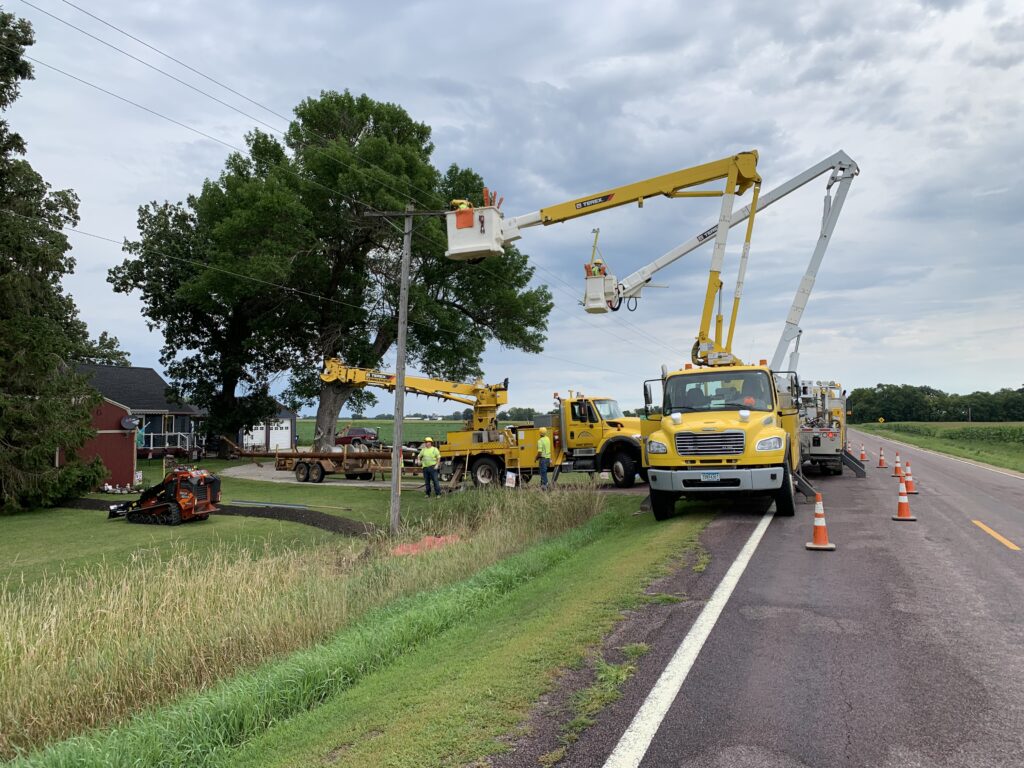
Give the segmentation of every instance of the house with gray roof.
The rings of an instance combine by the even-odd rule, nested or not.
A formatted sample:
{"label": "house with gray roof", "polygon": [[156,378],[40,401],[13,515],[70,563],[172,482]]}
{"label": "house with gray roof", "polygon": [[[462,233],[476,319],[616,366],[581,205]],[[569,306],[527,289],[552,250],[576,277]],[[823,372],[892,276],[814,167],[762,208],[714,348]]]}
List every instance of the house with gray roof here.
{"label": "house with gray roof", "polygon": [[126,406],[139,423],[136,444],[139,455],[147,455],[151,452],[162,454],[166,449],[176,453],[189,453],[203,445],[203,434],[198,430],[203,413],[194,406],[171,397],[167,382],[153,368],[86,364],[78,364],[76,368],[103,397]]}

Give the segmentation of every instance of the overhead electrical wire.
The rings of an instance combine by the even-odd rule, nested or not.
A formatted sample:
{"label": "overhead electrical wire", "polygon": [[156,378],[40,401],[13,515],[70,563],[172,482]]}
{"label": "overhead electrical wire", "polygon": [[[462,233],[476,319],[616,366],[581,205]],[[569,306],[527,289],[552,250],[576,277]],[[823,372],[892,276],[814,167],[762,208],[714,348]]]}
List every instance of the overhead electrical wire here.
{"label": "overhead electrical wire", "polygon": [[[150,252],[167,259],[214,271],[297,295],[305,296],[330,303],[364,311],[364,306],[314,293],[224,268],[194,259],[167,253],[157,249],[147,248]],[[86,231],[75,227],[63,225],[59,229],[70,234],[74,234],[113,244],[123,249],[124,241],[119,239]],[[564,363],[585,367],[604,372],[619,375],[629,375],[624,372],[601,367],[580,361],[563,358],[545,353],[529,353]],[[0,212],[12,215],[25,220],[38,222],[53,227],[52,223],[41,217],[27,215],[5,208],[0,208]],[[409,319],[409,324],[429,330],[436,330],[434,325]]]}
{"label": "overhead electrical wire", "polygon": [[[110,22],[67,0],[61,2],[69,6],[201,77],[288,123],[292,122],[290,118],[220,81]],[[193,85],[76,26],[65,20],[40,8],[27,0],[21,0],[27,5],[70,27],[110,48],[244,116],[283,136],[284,132]],[[674,355],[682,353],[658,339],[650,337],[630,322],[620,317],[619,322],[632,330],[643,343],[649,339]],[[408,201],[431,207],[425,201],[387,184],[381,184]],[[604,333],[631,344],[637,343],[637,339],[629,339],[615,332],[600,327],[586,319],[588,324]],[[358,173],[363,172],[332,154],[324,153],[316,147],[309,147],[345,167]],[[353,155],[355,159],[395,179],[394,174],[382,167],[358,155]],[[535,267],[545,272],[570,288],[573,301],[579,303],[575,289],[554,273],[536,264]],[[329,139],[300,123],[296,123],[302,131],[309,133],[327,143]],[[434,193],[429,192],[406,180],[407,187],[432,197]],[[436,245],[442,245],[425,235],[424,239]],[[492,271],[482,268],[487,273],[497,277]],[[649,351],[660,353],[648,347]],[[375,182],[382,183],[378,177]]]}
{"label": "overhead electrical wire", "polygon": [[[23,3],[113,50],[224,106],[282,136],[283,131],[219,98],[43,9],[28,0],[22,0]],[[224,146],[243,155],[251,156],[249,152],[208,133],[33,57],[23,54],[28,59],[83,84]],[[289,119],[268,107],[103,19],[67,0],[61,0],[66,4],[215,84],[235,94],[285,121]],[[663,354],[646,345],[648,339],[676,355],[680,353],[659,340],[651,338],[623,318],[621,322],[637,334],[637,339],[628,338],[606,328],[601,328],[586,318],[586,322],[598,331],[631,345],[639,342],[653,354]],[[286,169],[285,170],[300,179],[313,184],[369,211],[381,213],[368,204],[346,195],[338,190]],[[333,154],[324,152],[317,147],[308,146],[314,151],[361,175],[365,175],[362,171]],[[371,179],[409,201],[424,205],[423,201],[374,177]],[[570,288],[567,292],[576,304],[579,300],[573,288],[559,276],[539,265],[534,265]],[[355,154],[355,158],[390,177],[399,181],[390,171]],[[421,238],[439,248],[445,246],[422,232]],[[579,316],[556,305],[554,308],[572,316],[574,320],[580,320]],[[474,266],[500,280],[498,275],[479,264]],[[430,194],[409,181],[405,181],[408,187]],[[310,130],[309,132],[327,143],[328,139]],[[385,219],[396,231],[401,231],[397,224]]]}

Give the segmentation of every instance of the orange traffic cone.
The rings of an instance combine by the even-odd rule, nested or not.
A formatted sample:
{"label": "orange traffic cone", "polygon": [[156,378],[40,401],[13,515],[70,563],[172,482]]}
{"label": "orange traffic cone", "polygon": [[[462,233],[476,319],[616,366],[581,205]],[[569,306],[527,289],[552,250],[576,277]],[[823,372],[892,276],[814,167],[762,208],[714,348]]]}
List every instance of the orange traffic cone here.
{"label": "orange traffic cone", "polygon": [[897,513],[892,519],[898,521],[917,521],[916,517],[912,516],[908,499],[906,486],[904,481],[901,477],[899,485],[899,493]]}
{"label": "orange traffic cone", "polygon": [[888,465],[885,460],[884,455],[884,448],[880,447],[879,452],[879,460],[877,468],[888,468]]}
{"label": "orange traffic cone", "polygon": [[868,458],[863,442],[861,445],[859,459],[862,462],[866,461]]}
{"label": "orange traffic cone", "polygon": [[821,494],[817,492],[815,500],[814,525],[813,530],[813,541],[806,543],[805,547],[810,550],[829,551],[833,551],[837,548],[835,544],[829,542]]}
{"label": "orange traffic cone", "polygon": [[918,494],[912,475],[911,461],[908,459],[905,476],[905,481],[907,494],[913,495],[914,494]]}
{"label": "orange traffic cone", "polygon": [[894,467],[894,471],[891,477],[898,477],[902,478],[904,475],[899,452],[897,450],[896,457]]}

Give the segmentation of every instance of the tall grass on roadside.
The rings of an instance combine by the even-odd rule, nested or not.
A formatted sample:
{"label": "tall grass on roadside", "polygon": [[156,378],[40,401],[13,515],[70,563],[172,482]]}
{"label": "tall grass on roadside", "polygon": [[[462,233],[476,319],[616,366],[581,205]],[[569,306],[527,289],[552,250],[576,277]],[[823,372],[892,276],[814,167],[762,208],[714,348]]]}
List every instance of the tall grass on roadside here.
{"label": "tall grass on roadside", "polygon": [[[140,554],[125,569],[100,565],[82,575],[52,577],[18,591],[0,592],[0,758],[31,750],[84,731],[125,721],[132,713],[177,699],[282,655],[316,644],[394,600],[455,583],[537,542],[580,525],[597,514],[603,506],[601,495],[592,488],[545,493],[474,492],[439,500],[432,515],[406,531],[402,539],[413,540],[427,533],[458,533],[462,543],[413,557],[391,557],[392,540],[381,538],[364,544],[346,542],[293,552],[219,552],[199,557],[179,551],[166,560],[153,552]],[[234,743],[274,720],[316,705],[336,690],[451,624],[486,593],[492,597],[540,565],[493,569],[465,594],[455,591],[415,619],[384,612],[353,635],[301,655],[303,660],[275,665],[219,686],[193,706],[185,702],[171,718],[183,721],[193,748],[171,735],[175,723],[140,715],[141,742],[122,734],[139,730],[134,726],[114,732],[113,741],[131,740],[124,764],[157,743],[159,750],[185,749],[180,764],[195,764],[211,743]],[[61,756],[108,741],[101,735],[59,745],[38,764],[68,765]],[[89,748],[90,764],[122,764],[117,750]],[[209,727],[212,735],[196,735]]]}

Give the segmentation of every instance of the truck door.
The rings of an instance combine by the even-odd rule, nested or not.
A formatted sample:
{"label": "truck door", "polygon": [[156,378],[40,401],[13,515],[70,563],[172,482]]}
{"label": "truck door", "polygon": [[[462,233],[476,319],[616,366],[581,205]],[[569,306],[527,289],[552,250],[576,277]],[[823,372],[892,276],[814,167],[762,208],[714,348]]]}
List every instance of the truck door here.
{"label": "truck door", "polygon": [[580,397],[569,402],[566,429],[566,446],[573,449],[574,455],[581,456],[593,455],[597,446],[601,427],[598,415],[592,404]]}
{"label": "truck door", "polygon": [[801,391],[798,377],[794,371],[773,372],[777,393],[777,412],[781,420],[781,425],[790,436],[791,454],[791,466],[795,471],[799,471],[802,461],[800,450],[800,427],[798,415],[798,407]]}

